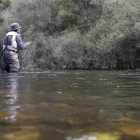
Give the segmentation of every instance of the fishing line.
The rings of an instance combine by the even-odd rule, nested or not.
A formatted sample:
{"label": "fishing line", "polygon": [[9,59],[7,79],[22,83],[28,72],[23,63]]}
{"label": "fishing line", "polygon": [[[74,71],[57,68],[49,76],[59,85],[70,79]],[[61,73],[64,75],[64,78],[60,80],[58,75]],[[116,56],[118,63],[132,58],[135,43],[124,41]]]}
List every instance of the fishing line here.
{"label": "fishing line", "polygon": [[[72,28],[69,29],[64,31],[53,34],[48,34],[50,35],[44,34],[45,38],[46,37],[54,36],[60,34],[70,31],[76,29],[83,27],[85,27],[89,25],[95,25],[95,23],[88,23],[90,24],[86,24]],[[31,44],[35,44],[40,42],[38,41],[36,42],[31,42]]]}
{"label": "fishing line", "polygon": [[77,29],[83,27],[90,25],[96,24],[94,23],[90,23],[88,24],[87,24],[79,26],[72,28],[69,29],[61,32],[56,33],[51,35],[50,33],[49,35],[43,34],[46,36],[52,36],[66,32],[70,31],[71,30]]}

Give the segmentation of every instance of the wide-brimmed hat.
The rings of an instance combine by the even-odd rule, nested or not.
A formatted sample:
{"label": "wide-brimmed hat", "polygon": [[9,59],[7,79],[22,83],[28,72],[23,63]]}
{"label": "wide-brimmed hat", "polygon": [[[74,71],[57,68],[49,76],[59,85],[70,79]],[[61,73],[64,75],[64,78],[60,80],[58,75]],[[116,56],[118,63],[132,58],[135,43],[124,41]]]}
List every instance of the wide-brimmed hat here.
{"label": "wide-brimmed hat", "polygon": [[12,23],[11,26],[11,30],[17,30],[21,28],[19,24],[17,23]]}

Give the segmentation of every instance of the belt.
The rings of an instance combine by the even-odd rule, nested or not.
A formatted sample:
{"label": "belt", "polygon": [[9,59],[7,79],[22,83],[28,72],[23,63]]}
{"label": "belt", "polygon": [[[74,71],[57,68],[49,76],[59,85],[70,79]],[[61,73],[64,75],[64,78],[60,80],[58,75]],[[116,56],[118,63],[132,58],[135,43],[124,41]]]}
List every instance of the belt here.
{"label": "belt", "polygon": [[16,53],[18,52],[15,50],[8,50]]}
{"label": "belt", "polygon": [[15,50],[8,50],[10,49],[6,50],[8,49],[2,51],[11,51],[17,53],[19,53]]}

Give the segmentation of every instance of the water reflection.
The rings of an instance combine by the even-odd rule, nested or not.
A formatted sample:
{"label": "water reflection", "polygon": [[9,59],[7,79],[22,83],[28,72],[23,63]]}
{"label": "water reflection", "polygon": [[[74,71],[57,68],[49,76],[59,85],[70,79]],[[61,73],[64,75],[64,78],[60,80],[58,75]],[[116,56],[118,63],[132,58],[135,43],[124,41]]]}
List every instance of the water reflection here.
{"label": "water reflection", "polygon": [[13,104],[14,104],[18,98],[18,93],[17,93],[19,85],[18,82],[18,74],[9,74],[5,80],[5,85],[6,83],[5,88],[5,89],[9,91],[10,93],[8,96],[12,98],[6,103]]}
{"label": "water reflection", "polygon": [[[24,102],[28,99],[27,102],[29,103],[32,101],[30,97],[25,97],[23,93],[24,93],[31,90],[30,89],[28,81],[23,75],[17,74],[3,74],[0,78],[2,84],[0,86],[1,90],[0,95],[1,104],[0,102],[0,139],[9,140],[30,140],[28,139],[39,140],[40,135],[36,128],[30,124],[34,124],[39,122],[39,121],[38,117],[31,115],[24,115],[24,113],[21,114],[21,110],[24,110],[23,103]],[[26,90],[25,88],[26,86]],[[22,109],[21,107],[22,105]]]}
{"label": "water reflection", "polygon": [[60,72],[50,71],[48,72],[28,72],[16,74],[1,75],[0,80],[0,101],[0,121],[0,137],[1,135],[7,140],[11,139],[16,140],[26,140],[30,139],[39,140],[130,140],[134,140],[134,136],[140,138],[140,120],[140,115],[139,111],[140,107],[139,93],[140,89],[140,75],[137,73],[114,72],[96,71],[66,71]]}
{"label": "water reflection", "polygon": [[[18,100],[19,95],[18,94],[19,82],[19,78],[17,73],[13,73],[15,74],[8,74],[3,76],[3,81],[4,89],[9,93],[4,96],[4,100],[7,105],[7,106],[6,110],[10,113],[15,114],[17,114],[17,109],[21,108],[20,107],[20,105],[16,105],[16,103]],[[11,116],[11,120],[14,120],[15,122],[14,116]]]}

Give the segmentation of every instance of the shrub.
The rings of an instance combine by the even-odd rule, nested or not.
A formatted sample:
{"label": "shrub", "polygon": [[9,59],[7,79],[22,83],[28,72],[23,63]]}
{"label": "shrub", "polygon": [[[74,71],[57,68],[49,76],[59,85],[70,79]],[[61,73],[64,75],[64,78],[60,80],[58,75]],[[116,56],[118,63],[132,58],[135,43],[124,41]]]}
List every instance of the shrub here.
{"label": "shrub", "polygon": [[139,41],[140,33],[139,35],[140,27],[139,14],[140,8],[139,9],[140,2],[137,0],[133,0],[133,5],[131,0],[124,1],[116,0],[91,0],[93,1],[87,0],[82,1],[80,0],[65,0],[61,1],[51,0],[11,0],[10,8],[7,9],[2,12],[2,19],[3,19],[0,30],[0,42],[2,45],[3,37],[9,29],[10,24],[14,22],[18,22],[22,26],[22,30],[21,34],[24,41],[30,41],[37,42],[26,50],[20,53],[21,63],[22,67],[29,68],[70,69],[101,69],[124,68],[134,68],[139,67],[137,60],[139,57],[139,51],[137,48]]}

